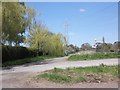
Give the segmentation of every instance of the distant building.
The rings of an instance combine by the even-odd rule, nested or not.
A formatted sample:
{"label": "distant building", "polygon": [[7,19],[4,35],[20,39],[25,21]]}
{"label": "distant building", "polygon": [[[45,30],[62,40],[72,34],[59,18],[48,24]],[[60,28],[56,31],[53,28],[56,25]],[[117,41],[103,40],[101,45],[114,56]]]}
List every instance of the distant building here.
{"label": "distant building", "polygon": [[102,41],[97,41],[95,38],[95,44],[91,47],[95,49],[102,44],[105,43],[105,38],[103,36]]}

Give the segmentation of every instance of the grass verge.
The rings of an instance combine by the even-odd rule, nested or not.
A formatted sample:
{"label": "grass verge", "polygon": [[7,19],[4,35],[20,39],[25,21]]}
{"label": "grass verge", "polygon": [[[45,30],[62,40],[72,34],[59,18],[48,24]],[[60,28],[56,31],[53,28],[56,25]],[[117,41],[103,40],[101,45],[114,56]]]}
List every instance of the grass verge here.
{"label": "grass verge", "polygon": [[9,61],[2,63],[1,67],[2,66],[3,67],[7,67],[16,65],[20,65],[33,62],[42,61],[46,59],[48,59],[58,57],[62,57],[60,56],[53,56],[47,55],[45,56],[39,56],[31,58],[20,59],[11,61]]}
{"label": "grass verge", "polygon": [[85,60],[89,60],[102,59],[112,58],[116,58],[120,57],[118,53],[97,53],[93,54],[85,54],[77,55],[73,55],[68,58],[68,60],[72,61]]}
{"label": "grass verge", "polygon": [[21,59],[10,61],[9,61],[2,63],[2,67],[14,66],[15,65],[20,65],[33,62],[39,61],[43,61],[45,59],[42,57],[35,57],[33,58],[29,58]]}
{"label": "grass verge", "polygon": [[89,67],[85,67],[73,68],[69,68],[65,69],[55,68],[51,70],[43,72],[43,73],[36,76],[36,80],[38,80],[42,78],[42,79],[46,79],[46,80],[55,82],[60,83],[72,83],[87,82],[93,82],[97,83],[104,82],[112,80],[116,80],[114,79],[118,78],[118,66],[111,66],[99,65],[101,66]]}

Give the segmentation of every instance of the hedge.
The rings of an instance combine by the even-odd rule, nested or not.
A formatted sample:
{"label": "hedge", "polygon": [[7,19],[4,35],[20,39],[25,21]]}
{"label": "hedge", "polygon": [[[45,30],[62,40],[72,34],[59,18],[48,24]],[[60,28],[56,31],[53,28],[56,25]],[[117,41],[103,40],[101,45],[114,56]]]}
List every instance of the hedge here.
{"label": "hedge", "polygon": [[8,46],[2,45],[2,62],[10,61],[13,60],[26,58],[31,57],[35,57],[37,54],[35,50],[31,50],[25,47],[19,46]]}

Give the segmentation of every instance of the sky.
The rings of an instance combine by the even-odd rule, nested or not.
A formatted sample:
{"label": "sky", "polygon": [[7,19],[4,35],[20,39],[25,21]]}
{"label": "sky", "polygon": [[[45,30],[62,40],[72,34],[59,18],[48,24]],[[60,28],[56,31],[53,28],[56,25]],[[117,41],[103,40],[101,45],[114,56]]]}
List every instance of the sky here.
{"label": "sky", "polygon": [[[64,36],[68,30],[69,43],[80,47],[83,43],[88,43],[92,45],[95,43],[95,38],[97,41],[101,41],[102,39],[102,37],[104,37],[106,42],[111,43],[115,43],[113,42],[118,41],[118,3],[116,2],[26,2],[25,4],[35,9],[36,13],[36,19],[44,24],[48,27],[51,32],[55,33],[59,33],[60,31]],[[65,29],[65,23],[69,24],[68,25],[67,31]],[[38,15],[41,14],[41,16]]]}

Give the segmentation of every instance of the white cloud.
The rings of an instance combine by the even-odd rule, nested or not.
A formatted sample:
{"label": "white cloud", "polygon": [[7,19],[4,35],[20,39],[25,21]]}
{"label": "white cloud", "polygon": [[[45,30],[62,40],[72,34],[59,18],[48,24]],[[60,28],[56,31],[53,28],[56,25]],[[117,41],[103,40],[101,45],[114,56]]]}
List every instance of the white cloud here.
{"label": "white cloud", "polygon": [[81,8],[80,11],[81,12],[86,12],[86,9]]}

